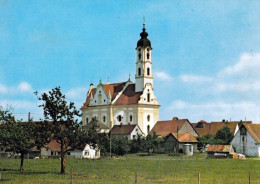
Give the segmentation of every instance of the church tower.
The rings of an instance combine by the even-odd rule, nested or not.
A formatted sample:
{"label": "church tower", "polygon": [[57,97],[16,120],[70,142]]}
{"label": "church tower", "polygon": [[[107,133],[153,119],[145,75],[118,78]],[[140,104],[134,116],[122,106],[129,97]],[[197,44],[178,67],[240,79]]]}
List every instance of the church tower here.
{"label": "church tower", "polygon": [[150,40],[146,37],[148,37],[148,33],[147,33],[145,28],[145,24],[143,24],[143,30],[140,34],[141,38],[137,43],[136,52],[136,76],[135,74],[136,85],[135,92],[142,92],[146,84],[150,83],[153,87],[153,82],[152,63],[152,49]]}

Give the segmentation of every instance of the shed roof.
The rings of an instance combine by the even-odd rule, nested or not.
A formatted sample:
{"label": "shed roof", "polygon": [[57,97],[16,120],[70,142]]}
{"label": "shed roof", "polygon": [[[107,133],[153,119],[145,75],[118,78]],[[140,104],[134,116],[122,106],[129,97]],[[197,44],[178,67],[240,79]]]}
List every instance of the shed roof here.
{"label": "shed roof", "polygon": [[232,145],[209,145],[208,149],[207,147],[207,152],[221,152],[219,153],[223,152],[221,153],[227,153],[228,152],[229,153],[231,151]]}
{"label": "shed roof", "polygon": [[171,135],[173,135],[178,142],[183,143],[196,143],[198,142],[196,138],[190,133],[177,133],[179,134],[175,133],[171,133]]}

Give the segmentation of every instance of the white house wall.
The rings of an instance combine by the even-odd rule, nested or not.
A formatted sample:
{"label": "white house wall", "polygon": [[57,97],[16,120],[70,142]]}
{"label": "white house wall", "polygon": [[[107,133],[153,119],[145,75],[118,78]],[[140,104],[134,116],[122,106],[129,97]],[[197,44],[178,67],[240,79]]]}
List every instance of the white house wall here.
{"label": "white house wall", "polygon": [[[245,155],[250,156],[260,156],[260,148],[258,143],[256,142],[248,131],[246,131],[245,148]],[[232,141],[231,140],[231,145],[233,146],[237,153],[242,153],[243,155],[243,144],[242,137],[239,130],[237,132],[234,137]]]}

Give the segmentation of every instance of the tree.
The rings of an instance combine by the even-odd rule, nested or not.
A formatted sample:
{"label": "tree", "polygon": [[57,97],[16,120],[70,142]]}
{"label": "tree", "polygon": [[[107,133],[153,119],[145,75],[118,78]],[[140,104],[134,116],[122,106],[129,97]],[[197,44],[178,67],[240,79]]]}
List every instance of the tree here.
{"label": "tree", "polygon": [[217,145],[218,144],[229,144],[233,138],[233,134],[230,132],[230,128],[226,127],[224,127],[218,131],[215,136],[214,139]]}
{"label": "tree", "polygon": [[132,153],[136,153],[142,151],[143,142],[145,141],[145,137],[139,134],[138,134],[136,139],[129,140],[131,141],[129,142],[130,148],[130,152]]}
{"label": "tree", "polygon": [[127,136],[113,136],[111,137],[112,147],[112,152],[117,155],[124,155],[130,151],[129,142]]}
{"label": "tree", "polygon": [[76,108],[73,102],[67,102],[65,96],[61,93],[60,87],[56,87],[47,93],[44,93],[40,96],[38,96],[38,92],[35,92],[35,94],[39,100],[43,102],[39,107],[42,107],[43,109],[44,118],[49,121],[51,121],[50,126],[51,138],[56,141],[60,144],[61,168],[60,174],[65,174],[65,154],[71,150],[83,148],[87,144],[93,147],[97,146],[96,145],[98,136],[97,131],[97,126],[94,122],[91,127],[87,129],[83,128],[76,117],[80,118],[81,114]]}
{"label": "tree", "polygon": [[152,135],[148,134],[144,140],[142,146],[143,151],[147,152],[149,155],[157,149],[158,149],[159,145],[163,140],[163,139],[159,137],[155,134]]}
{"label": "tree", "polygon": [[30,152],[30,150],[34,147],[40,148],[50,141],[49,137],[50,137],[49,133],[48,132],[48,126],[46,122],[41,123],[39,122],[32,122],[32,120],[27,121],[29,122],[16,121],[14,116],[12,114],[10,109],[6,110],[0,110],[0,120],[3,124],[1,125],[0,132],[0,140],[1,144],[5,146],[10,148],[14,153],[16,153],[20,154],[20,171],[22,172],[24,169],[23,164],[24,166],[24,158],[26,154]]}

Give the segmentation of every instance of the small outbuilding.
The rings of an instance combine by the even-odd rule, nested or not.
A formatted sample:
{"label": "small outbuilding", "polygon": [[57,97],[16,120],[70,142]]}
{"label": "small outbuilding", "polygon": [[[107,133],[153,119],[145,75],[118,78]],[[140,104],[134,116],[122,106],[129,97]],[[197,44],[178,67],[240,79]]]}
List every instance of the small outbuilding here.
{"label": "small outbuilding", "polygon": [[142,131],[139,126],[135,124],[134,125],[130,124],[128,125],[124,125],[120,124],[122,125],[114,125],[110,132],[111,136],[118,136],[116,137],[121,136],[129,138],[127,139],[129,140],[137,138],[138,135],[144,135]]}
{"label": "small outbuilding", "polygon": [[206,151],[207,153],[207,157],[210,158],[229,158],[231,157],[231,153],[235,152],[234,151],[233,147],[231,146],[233,145],[209,145]]}
{"label": "small outbuilding", "polygon": [[186,149],[188,155],[192,155],[195,150],[197,150],[197,146],[198,142],[196,138],[190,133],[171,133],[167,136],[166,137],[164,144],[163,142],[164,146],[164,152],[167,153],[182,152],[183,154],[184,148],[189,150],[188,152]]}

